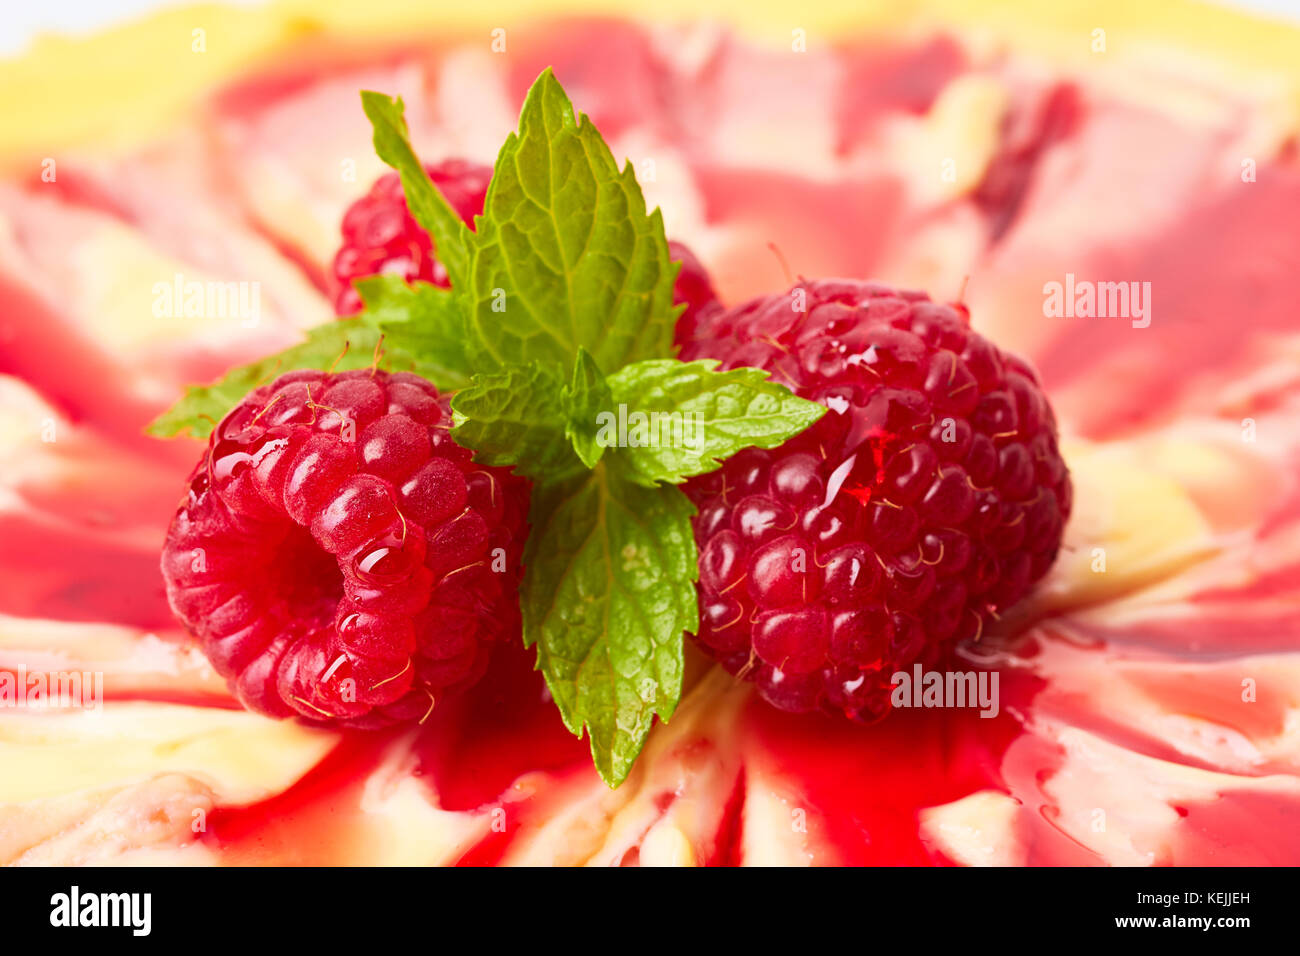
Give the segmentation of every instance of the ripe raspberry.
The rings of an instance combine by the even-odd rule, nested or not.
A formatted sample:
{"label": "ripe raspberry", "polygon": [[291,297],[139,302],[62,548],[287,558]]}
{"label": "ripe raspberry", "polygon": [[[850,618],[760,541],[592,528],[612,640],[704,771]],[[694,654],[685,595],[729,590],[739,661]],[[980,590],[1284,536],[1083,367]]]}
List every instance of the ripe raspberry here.
{"label": "ripe raspberry", "polygon": [[725,368],[756,365],[798,393],[832,409],[818,423],[774,451],[745,450],[715,472],[692,480],[684,488],[700,510],[694,524],[700,551],[700,643],[732,672],[753,680],[770,703],[793,712],[820,708],[869,722],[888,712],[892,674],[919,661],[931,667],[956,640],[980,635],[988,619],[1018,601],[1053,563],[1071,505],[1071,483],[1057,446],[1055,419],[1033,371],[971,330],[964,307],[937,305],[922,293],[900,292],[872,283],[823,279],[710,316],[683,347],[682,359],[718,358]]}
{"label": "ripe raspberry", "polygon": [[721,311],[722,307],[716,296],[707,272],[692,251],[684,244],[675,240],[668,242],[670,259],[682,262],[674,287],[674,304],[685,304],[686,308],[678,319],[675,328],[675,341],[679,346],[694,338],[696,330],[712,316]]}
{"label": "ripe raspberry", "polygon": [[[342,223],[343,244],[334,257],[335,307],[337,315],[349,315],[361,311],[362,303],[351,282],[355,279],[380,273],[397,273],[408,281],[423,280],[445,287],[449,284],[445,270],[434,256],[432,243],[428,235],[411,215],[406,204],[399,175],[393,171],[378,179],[368,193],[348,207]],[[459,159],[450,159],[438,164],[426,166],[427,172],[455,211],[472,227],[474,216],[482,213],[486,193],[492,174],[490,167]]]}
{"label": "ripe raspberry", "polygon": [[518,635],[518,589],[529,485],[504,470],[479,466],[449,436],[451,417],[447,400],[418,375],[364,370],[338,373],[295,371],[253,391],[217,426],[166,537],[161,563],[171,606],[246,707],[264,713],[367,728],[423,717],[437,698],[479,679],[493,640]]}
{"label": "ripe raspberry", "polygon": [[[343,243],[333,260],[334,302],[337,316],[359,313],[362,302],[353,285],[353,280],[380,273],[397,273],[407,281],[424,280],[446,288],[449,284],[445,269],[435,257],[431,239],[409,212],[398,173],[389,173],[377,180],[368,193],[349,206],[342,223]],[[454,158],[425,168],[454,210],[472,227],[474,216],[482,213],[492,168],[464,160]],[[669,242],[671,258],[683,262],[674,290],[674,302],[688,305],[677,327],[693,327],[698,315],[720,307],[703,266],[683,243]]]}

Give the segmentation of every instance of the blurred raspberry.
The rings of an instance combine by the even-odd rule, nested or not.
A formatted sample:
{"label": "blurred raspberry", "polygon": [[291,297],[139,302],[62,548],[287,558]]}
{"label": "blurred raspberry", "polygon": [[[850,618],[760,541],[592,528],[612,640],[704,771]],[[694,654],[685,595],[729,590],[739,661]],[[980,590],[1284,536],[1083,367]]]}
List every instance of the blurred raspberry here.
{"label": "blurred raspberry", "polygon": [[[361,310],[363,304],[351,283],[355,279],[382,273],[396,273],[408,281],[423,280],[445,287],[449,284],[445,270],[435,257],[431,239],[408,211],[399,174],[392,171],[377,180],[368,193],[349,206],[342,223],[342,244],[333,261],[335,307],[337,315],[351,315]],[[492,171],[490,167],[459,159],[450,159],[438,164],[425,166],[429,176],[461,218],[472,227],[474,216],[481,214]]]}
{"label": "blurred raspberry", "polygon": [[675,342],[679,345],[692,340],[701,324],[722,308],[713,289],[708,273],[693,252],[683,243],[673,240],[668,243],[671,260],[682,262],[674,287],[674,304],[684,304],[686,308],[678,319],[675,329]]}

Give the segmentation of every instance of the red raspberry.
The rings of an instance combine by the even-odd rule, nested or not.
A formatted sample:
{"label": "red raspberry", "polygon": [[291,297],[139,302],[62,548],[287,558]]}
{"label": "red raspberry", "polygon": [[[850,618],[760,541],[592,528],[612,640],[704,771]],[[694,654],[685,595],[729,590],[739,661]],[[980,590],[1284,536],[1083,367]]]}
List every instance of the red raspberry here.
{"label": "red raspberry", "polygon": [[161,563],[171,606],[246,707],[267,714],[369,728],[422,717],[442,695],[478,680],[493,641],[519,634],[518,585],[528,502],[528,482],[503,470],[479,466],[450,437],[449,403],[425,380],[413,374],[364,370],[338,373],[295,371],[253,391],[217,426],[166,537]]}
{"label": "red raspberry", "polygon": [[[434,256],[432,240],[411,215],[406,204],[399,175],[392,171],[378,179],[368,193],[348,207],[342,223],[343,243],[333,261],[335,307],[337,315],[349,315],[361,311],[362,303],[351,282],[355,279],[380,273],[397,273],[408,281],[423,280],[445,287],[449,284],[445,270]],[[459,159],[450,159],[425,169],[455,211],[472,227],[474,216],[482,213],[486,193],[492,174],[490,167]]]}
{"label": "red raspberry", "polygon": [[[363,308],[361,300],[352,284],[353,280],[380,273],[397,273],[408,281],[424,280],[446,288],[449,284],[445,270],[435,257],[431,239],[409,213],[399,175],[394,171],[378,179],[367,194],[352,204],[345,214],[342,225],[343,242],[333,261],[335,309],[339,316],[355,314]],[[472,227],[474,216],[481,214],[493,169],[458,158],[425,167],[431,178],[460,217]],[[705,269],[683,243],[669,242],[671,258],[683,262],[674,290],[674,302],[688,305],[677,328],[693,328],[699,314],[720,308]]]}
{"label": "red raspberry", "polygon": [[678,319],[675,328],[675,341],[679,346],[695,338],[696,331],[722,308],[716,296],[707,272],[692,251],[684,244],[675,240],[668,242],[670,258],[682,264],[674,286],[674,304],[685,304],[686,308]]}
{"label": "red raspberry", "polygon": [[1071,504],[1071,483],[1058,449],[1054,415],[1032,370],[972,331],[964,308],[936,304],[920,293],[899,292],[875,283],[823,279],[710,316],[683,349],[682,359],[716,358],[727,367],[759,366],[800,395],[832,409],[817,424],[773,451],[748,449],[684,488],[700,510],[694,524],[700,551],[700,643],[732,672],[753,680],[770,703],[793,712],[822,708],[865,721],[888,712],[892,674],[918,661],[931,666],[958,639],[978,636],[991,618],[1023,597],[1054,561]]}

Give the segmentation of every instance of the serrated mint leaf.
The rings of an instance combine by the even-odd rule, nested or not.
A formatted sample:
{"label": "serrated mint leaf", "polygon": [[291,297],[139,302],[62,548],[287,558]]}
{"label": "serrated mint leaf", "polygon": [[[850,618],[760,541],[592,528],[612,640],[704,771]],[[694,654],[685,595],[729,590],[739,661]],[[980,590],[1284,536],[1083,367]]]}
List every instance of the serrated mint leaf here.
{"label": "serrated mint leaf", "polygon": [[564,386],[557,373],[544,366],[510,366],[498,372],[475,376],[470,385],[457,393],[452,402],[455,423],[451,435],[456,442],[475,451],[475,460],[488,465],[514,465],[519,472],[541,480],[556,480],[580,470],[582,466],[565,434]]}
{"label": "serrated mint leaf", "polygon": [[[331,322],[309,329],[306,342],[250,364],[232,369],[219,380],[208,385],[187,387],[183,397],[146,427],[146,433],[161,438],[189,435],[205,439],[218,422],[252,389],[289,371],[300,369],[345,370],[370,367],[375,361],[375,351],[380,342],[380,333],[372,327],[353,319]],[[417,362],[395,350],[384,352],[381,367],[424,371]]]}
{"label": "serrated mint leaf", "polygon": [[691,362],[665,359],[642,361],[626,366],[607,378],[614,405],[604,415],[597,439],[602,445],[618,447],[614,465],[625,477],[640,484],[673,483],[716,469],[722,461],[746,447],[774,448],[816,422],[827,411],[823,405],[797,397],[782,385],[769,381],[765,372],[750,367],[716,372],[717,362],[709,360]]}
{"label": "serrated mint leaf", "polygon": [[612,394],[605,377],[589,353],[580,347],[571,382],[564,394],[566,416],[565,433],[579,458],[588,469],[593,468],[605,450],[597,441],[598,422],[602,411],[612,406]]}
{"label": "serrated mint leaf", "polygon": [[441,194],[429,177],[410,144],[402,100],[372,91],[363,91],[361,95],[363,110],[373,126],[373,145],[379,158],[399,172],[408,206],[413,217],[432,237],[438,259],[443,265],[454,288],[463,288],[467,274],[469,239],[473,234]]}
{"label": "serrated mint leaf", "polygon": [[465,349],[463,310],[450,291],[423,281],[408,282],[398,275],[380,274],[358,280],[355,285],[365,307],[358,319],[384,333],[386,346],[399,351],[421,362],[426,374],[440,390],[453,391],[468,384],[474,372]]}
{"label": "serrated mint leaf", "polygon": [[697,628],[696,553],[690,520],[695,508],[678,488],[646,488],[618,480],[603,464],[572,481],[535,488],[530,518],[532,528],[525,550],[525,577],[521,595],[525,646],[538,646],[538,663],[567,727],[579,736],[586,727],[596,768],[607,784],[615,787],[625,779],[651,728],[654,715],[669,719],[680,697],[683,668],[683,633]]}
{"label": "serrated mint leaf", "polygon": [[549,68],[536,80],[523,105],[518,132],[510,135],[499,153],[483,214],[470,238],[471,258],[467,298],[471,341],[484,347],[490,360],[505,365],[539,361],[569,368],[580,346],[587,349],[601,369],[615,369],[634,359],[671,356],[673,326],[679,310],[671,300],[677,265],[671,262],[659,212],[648,213],[630,164],[622,170],[587,116],[575,117],[573,106]]}

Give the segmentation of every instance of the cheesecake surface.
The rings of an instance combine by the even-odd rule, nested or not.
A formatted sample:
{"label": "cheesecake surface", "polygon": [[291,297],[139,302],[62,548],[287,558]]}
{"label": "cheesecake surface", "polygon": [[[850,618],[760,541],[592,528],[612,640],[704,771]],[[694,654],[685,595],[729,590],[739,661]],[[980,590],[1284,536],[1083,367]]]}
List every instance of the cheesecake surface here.
{"label": "cheesecake surface", "polygon": [[[1182,2],[1142,5],[902,4],[861,15],[829,8],[795,24],[774,4],[697,21],[686,3],[650,23],[584,4],[559,10],[523,2],[492,24],[467,11],[405,14],[391,3],[179,9],[87,39],[46,39],[0,70],[0,254],[0,864],[1185,865],[1300,863],[1300,645],[1300,232],[1300,70],[1285,54],[1300,45],[1300,30]],[[1061,557],[1034,595],[960,652],[972,670],[999,675],[997,714],[916,706],[869,727],[777,712],[722,670],[688,653],[685,695],[622,787],[609,789],[561,721],[523,647],[501,647],[477,686],[440,704],[420,727],[371,732],[322,729],[245,712],[170,614],[158,568],[158,549],[200,445],[146,438],[142,428],[188,385],[290,344],[332,314],[328,277],[344,210],[382,173],[357,93],[368,88],[402,96],[419,155],[491,162],[532,79],[548,65],[637,174],[672,235],[690,242],[728,305],[788,285],[786,274],[873,277],[967,303],[985,334],[1034,362],[1055,407],[1076,492]],[[239,314],[176,307],[190,283],[251,285]]]}

